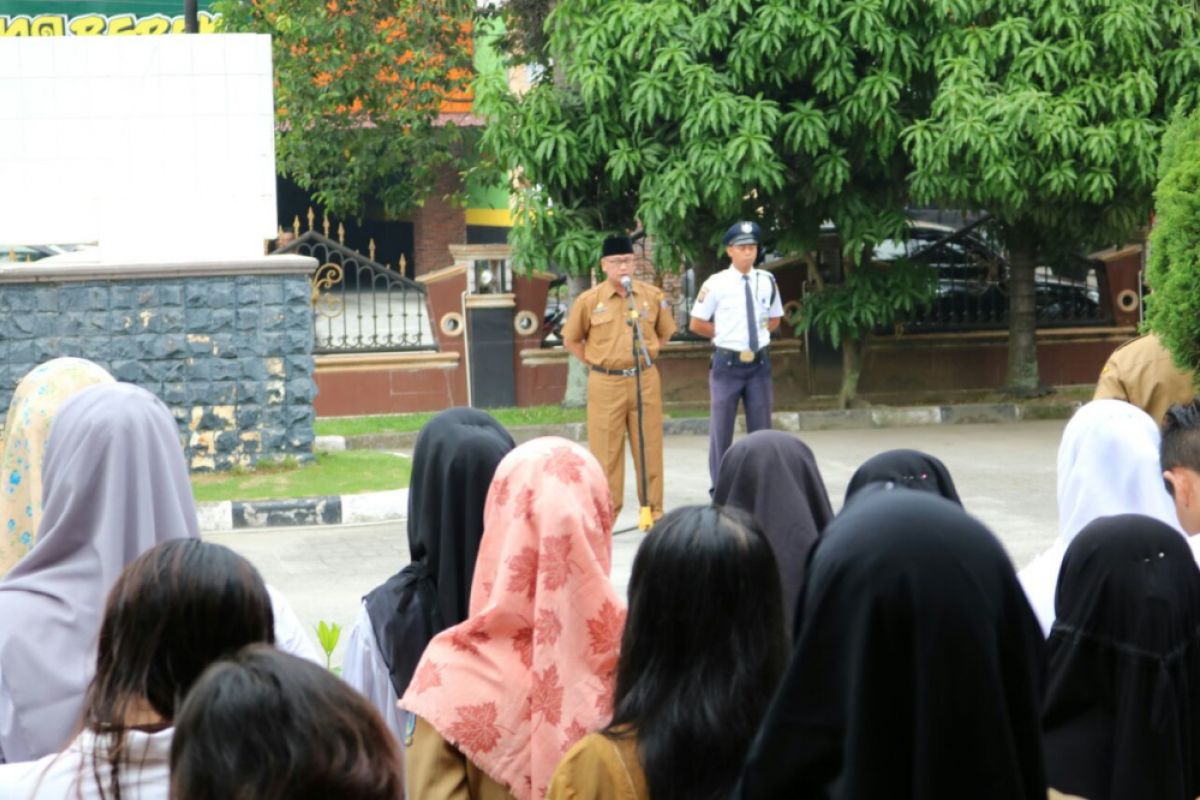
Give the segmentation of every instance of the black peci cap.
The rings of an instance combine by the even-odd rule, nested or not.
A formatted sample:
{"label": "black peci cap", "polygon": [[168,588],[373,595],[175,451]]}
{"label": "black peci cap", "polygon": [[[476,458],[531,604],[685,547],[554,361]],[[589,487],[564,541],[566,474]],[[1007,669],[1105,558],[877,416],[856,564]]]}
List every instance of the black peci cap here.
{"label": "black peci cap", "polygon": [[629,237],[625,236],[610,236],[603,241],[601,258],[617,255],[631,254],[634,252],[632,243]]}

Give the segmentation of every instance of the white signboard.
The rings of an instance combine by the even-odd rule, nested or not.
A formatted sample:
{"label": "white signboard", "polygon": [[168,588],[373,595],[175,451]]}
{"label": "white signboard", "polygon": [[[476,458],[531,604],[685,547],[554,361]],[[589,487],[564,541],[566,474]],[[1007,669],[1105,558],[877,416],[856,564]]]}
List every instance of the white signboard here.
{"label": "white signboard", "polygon": [[0,245],[98,242],[100,260],[108,262],[204,261],[261,256],[264,239],[273,238],[277,227],[274,156],[274,130],[270,38],[251,34],[208,34],[201,36],[90,37],[0,37]]}

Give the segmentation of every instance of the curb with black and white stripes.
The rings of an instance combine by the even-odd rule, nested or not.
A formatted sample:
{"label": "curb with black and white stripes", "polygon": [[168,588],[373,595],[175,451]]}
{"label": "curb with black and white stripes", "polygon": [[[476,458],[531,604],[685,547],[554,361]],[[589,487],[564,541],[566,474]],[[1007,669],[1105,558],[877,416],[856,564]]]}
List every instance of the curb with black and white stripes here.
{"label": "curb with black and white stripes", "polygon": [[408,489],[346,495],[257,501],[228,501],[197,504],[201,532],[209,532],[294,526],[366,523],[400,520],[406,518]]}

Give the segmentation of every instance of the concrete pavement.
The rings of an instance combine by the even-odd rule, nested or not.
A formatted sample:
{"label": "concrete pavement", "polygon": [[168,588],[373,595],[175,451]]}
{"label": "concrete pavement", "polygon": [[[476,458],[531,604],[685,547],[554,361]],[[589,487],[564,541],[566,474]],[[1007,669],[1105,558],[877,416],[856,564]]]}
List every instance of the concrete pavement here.
{"label": "concrete pavement", "polygon": [[[882,450],[906,447],[924,450],[942,459],[950,470],[966,508],[996,533],[1019,568],[1052,542],[1056,533],[1055,476],[1056,452],[1065,420],[1051,420],[1002,424],[951,425],[811,431],[798,434],[813,448],[835,510],[840,508],[846,485],[859,464]],[[403,521],[383,524],[275,528],[207,533],[204,538],[233,547],[256,564],[266,579],[286,595],[310,633],[319,619],[337,622],[348,628],[357,617],[360,597],[409,561]],[[665,438],[666,507],[708,502],[707,437],[680,435]],[[624,592],[636,549],[644,535],[635,531],[614,537],[613,582]],[[637,507],[632,462],[626,468],[626,499],[617,530],[636,525]]]}

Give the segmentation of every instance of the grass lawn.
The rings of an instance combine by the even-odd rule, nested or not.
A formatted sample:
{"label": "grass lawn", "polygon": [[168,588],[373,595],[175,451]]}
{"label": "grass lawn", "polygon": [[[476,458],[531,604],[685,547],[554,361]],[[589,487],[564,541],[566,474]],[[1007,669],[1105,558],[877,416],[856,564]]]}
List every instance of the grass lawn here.
{"label": "grass lawn", "polygon": [[[350,436],[364,434],[419,431],[437,412],[341,418],[327,418],[315,420],[314,431],[316,435],[333,435]],[[567,409],[554,405],[520,408],[507,408],[486,410],[505,427],[586,422],[586,409]]]}
{"label": "grass lawn", "polygon": [[[314,424],[315,435],[332,435],[349,436],[379,433],[410,432],[418,431],[434,416],[436,412],[424,412],[407,414],[317,419]],[[586,422],[586,409],[567,409],[554,405],[545,405],[522,408],[491,409],[486,411],[505,427],[547,425]],[[708,416],[708,406],[698,407],[674,407],[665,411],[667,418]]]}
{"label": "grass lawn", "polygon": [[318,454],[315,462],[302,466],[265,465],[253,470],[192,475],[191,480],[195,499],[200,502],[231,500],[256,500],[324,496],[398,489],[408,487],[411,468],[410,459],[384,452],[361,450]]}

